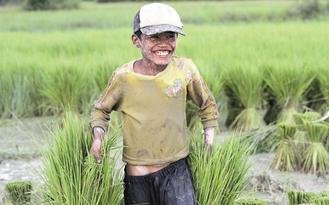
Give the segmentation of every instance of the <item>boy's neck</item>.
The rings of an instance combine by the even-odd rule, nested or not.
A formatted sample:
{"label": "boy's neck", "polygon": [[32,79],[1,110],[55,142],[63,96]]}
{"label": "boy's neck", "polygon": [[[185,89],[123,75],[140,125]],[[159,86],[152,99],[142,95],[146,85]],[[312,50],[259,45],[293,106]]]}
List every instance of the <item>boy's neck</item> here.
{"label": "boy's neck", "polygon": [[134,71],[134,72],[139,73],[145,75],[156,75],[166,69],[167,65],[159,65],[155,64],[152,62],[148,61],[145,59],[141,59],[137,61],[136,62],[133,67]]}

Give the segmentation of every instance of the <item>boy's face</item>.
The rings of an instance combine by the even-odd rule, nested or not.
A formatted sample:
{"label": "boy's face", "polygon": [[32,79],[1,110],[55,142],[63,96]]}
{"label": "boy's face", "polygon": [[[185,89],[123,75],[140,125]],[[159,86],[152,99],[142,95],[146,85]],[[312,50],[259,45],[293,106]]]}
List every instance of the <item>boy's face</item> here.
{"label": "boy's face", "polygon": [[136,46],[136,47],[140,48],[144,59],[145,59],[157,65],[161,65],[161,66],[169,64],[171,58],[174,53],[176,46],[177,37],[177,33],[171,32],[166,32],[162,33],[156,34],[150,36],[143,34],[138,38],[137,35],[134,34],[132,38],[133,42]]}

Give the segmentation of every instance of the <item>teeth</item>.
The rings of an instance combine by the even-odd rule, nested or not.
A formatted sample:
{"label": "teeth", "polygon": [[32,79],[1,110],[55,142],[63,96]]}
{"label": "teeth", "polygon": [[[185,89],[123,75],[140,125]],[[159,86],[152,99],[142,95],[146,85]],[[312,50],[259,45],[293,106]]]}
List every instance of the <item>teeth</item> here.
{"label": "teeth", "polygon": [[169,51],[156,51],[156,55],[163,56],[165,56],[169,54]]}

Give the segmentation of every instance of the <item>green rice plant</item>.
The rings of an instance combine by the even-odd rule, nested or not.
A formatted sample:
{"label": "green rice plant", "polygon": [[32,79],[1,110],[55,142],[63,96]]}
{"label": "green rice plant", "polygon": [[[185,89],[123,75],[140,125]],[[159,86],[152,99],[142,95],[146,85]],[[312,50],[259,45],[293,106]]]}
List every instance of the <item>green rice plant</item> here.
{"label": "green rice plant", "polygon": [[280,140],[277,148],[275,157],[273,162],[272,163],[272,167],[275,169],[286,171],[291,171],[296,170],[299,166],[300,158],[299,160],[299,155],[296,148],[295,136],[297,129],[295,125],[281,123],[278,126],[277,132],[277,136]]}
{"label": "green rice plant", "polygon": [[233,204],[247,184],[247,174],[249,166],[247,163],[247,157],[249,153],[249,148],[247,144],[241,142],[241,141],[237,136],[228,138],[222,145],[215,144],[210,155],[204,148],[203,140],[200,134],[194,133],[192,138],[191,147],[191,153],[189,157],[189,163],[191,166],[191,170],[196,190],[198,204],[202,205],[204,204],[213,205],[218,204],[225,205],[229,205]]}
{"label": "green rice plant", "polygon": [[241,198],[243,199],[238,199],[235,204],[236,205],[265,205],[269,204],[265,201],[257,198]]}
{"label": "green rice plant", "polygon": [[241,112],[236,117],[230,127],[240,131],[248,131],[262,127],[265,123],[264,124],[263,117],[260,112],[263,96],[262,97],[263,83],[263,78],[264,78],[262,70],[261,70],[256,67],[248,67],[236,66],[229,69],[226,69],[224,75],[224,86],[235,94],[231,95],[234,96],[238,99],[232,99],[239,101],[243,108]]}
{"label": "green rice plant", "polygon": [[316,198],[312,200],[312,203],[316,205],[328,205],[329,203],[329,198],[328,196],[324,197],[318,196],[320,197],[316,197]]}
{"label": "green rice plant", "polygon": [[0,80],[0,92],[1,96],[0,105],[0,117],[19,117],[36,116],[41,114],[41,110],[40,103],[42,100],[38,94],[37,83],[41,78],[40,72],[38,72],[37,67],[33,67],[27,62],[23,65],[18,65],[14,63],[10,64],[13,66],[8,69],[0,69],[1,73]]}
{"label": "green rice plant", "polygon": [[277,132],[276,134],[277,127],[276,125],[272,125],[270,126],[266,126],[263,128],[256,130],[251,131],[243,135],[243,141],[250,144],[252,148],[252,153],[269,153],[274,151],[277,149],[278,143],[280,140],[277,136],[276,138]]}
{"label": "green rice plant", "polygon": [[309,192],[304,192],[295,190],[291,190],[287,192],[288,199],[289,203],[289,205],[297,205],[306,203],[307,204],[311,203],[317,196],[315,193]]}
{"label": "green rice plant", "polygon": [[44,176],[46,189],[46,203],[57,205],[73,205],[77,204],[96,205],[106,204],[110,202],[114,204],[120,204],[122,197],[121,177],[119,173],[120,170],[115,167],[115,163],[116,159],[110,156],[109,151],[111,151],[116,144],[116,136],[105,138],[103,150],[104,155],[101,164],[95,163],[89,154],[89,150],[92,142],[92,138],[89,131],[86,135],[84,124],[77,115],[70,114],[66,114],[63,124],[63,128],[54,134],[54,142],[45,154]]}
{"label": "green rice plant", "polygon": [[307,111],[309,112],[302,113],[298,113],[294,114],[294,122],[299,126],[303,126],[305,123],[317,120],[321,118],[321,114],[317,112]]}
{"label": "green rice plant", "polygon": [[317,79],[318,79],[320,84],[320,88],[321,92],[325,99],[325,103],[323,105],[321,109],[321,111],[328,111],[329,109],[329,76],[329,72],[327,67],[321,67],[317,69],[317,74],[318,72]]}
{"label": "green rice plant", "polygon": [[277,121],[282,122],[294,123],[293,117],[297,112],[301,111],[301,102],[303,98],[304,93],[310,85],[315,77],[313,73],[307,67],[276,65],[278,66],[270,66],[266,67],[265,74],[265,81],[268,86],[275,97],[278,104],[282,108]]}
{"label": "green rice plant", "polygon": [[308,143],[309,143],[305,151],[305,158],[303,164],[303,170],[306,172],[319,173],[323,173],[328,169],[329,165],[329,154],[325,147],[323,143],[324,140],[328,134],[329,129],[327,125],[319,123],[307,123],[305,124],[305,128],[307,135]]}
{"label": "green rice plant", "polygon": [[30,204],[31,200],[32,185],[31,181],[18,181],[16,182],[11,182],[7,184],[5,188],[9,195],[9,197],[11,201],[14,205],[29,204]]}
{"label": "green rice plant", "polygon": [[78,64],[64,63],[64,65],[53,68],[48,69],[44,74],[44,76],[41,91],[42,95],[45,97],[46,101],[45,103],[51,113],[56,114],[71,110],[75,112],[82,112],[81,108],[83,99],[88,99],[89,97],[88,91],[91,84],[87,74],[82,66],[80,67]]}

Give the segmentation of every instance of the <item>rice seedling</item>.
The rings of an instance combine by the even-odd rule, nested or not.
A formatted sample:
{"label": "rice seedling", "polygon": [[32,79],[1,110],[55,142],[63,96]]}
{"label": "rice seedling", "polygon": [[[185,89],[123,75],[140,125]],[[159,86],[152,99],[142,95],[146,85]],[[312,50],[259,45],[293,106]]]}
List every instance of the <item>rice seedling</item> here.
{"label": "rice seedling", "polygon": [[270,126],[266,126],[263,128],[245,133],[243,137],[243,141],[247,141],[245,142],[251,144],[252,149],[252,153],[268,153],[272,152],[276,150],[279,142],[281,140],[276,136],[276,132],[277,128],[274,124]]}
{"label": "rice seedling", "polygon": [[235,204],[236,205],[265,205],[269,204],[265,201],[257,198],[241,198],[243,199],[238,199]]}
{"label": "rice seedling", "polygon": [[36,69],[32,67],[28,64],[22,65],[15,65],[8,69],[0,69],[1,73],[0,90],[1,99],[0,104],[0,117],[6,118],[9,117],[18,117],[37,116],[41,114],[39,103],[41,102],[40,96],[38,95],[37,86],[37,82],[40,81],[40,73]]}
{"label": "rice seedling", "polygon": [[294,205],[305,204],[303,203],[308,204],[310,203],[318,196],[314,193],[310,192],[305,192],[294,190],[290,190],[292,191],[288,191],[287,193],[289,204],[290,205]]}
{"label": "rice seedling", "polygon": [[317,112],[307,111],[309,112],[302,113],[298,113],[294,114],[294,121],[297,125],[302,127],[305,123],[310,122],[317,120],[321,118],[321,114]]}
{"label": "rice seedling", "polygon": [[89,86],[87,73],[78,65],[74,65],[68,64],[58,68],[50,69],[44,73],[44,82],[41,91],[42,95],[46,98],[46,103],[49,107],[50,111],[55,114],[61,113],[69,110],[77,112],[82,112],[81,107],[83,99],[88,99],[89,96],[87,91]]}
{"label": "rice seedling", "polygon": [[295,136],[297,129],[295,125],[284,124],[282,123],[278,125],[277,132],[277,136],[280,140],[277,148],[275,157],[273,162],[272,163],[272,167],[275,169],[286,171],[292,171],[297,169],[299,165],[300,159],[297,157],[299,156],[296,149],[295,138]]}
{"label": "rice seedling", "polygon": [[111,151],[116,144],[116,140],[115,136],[106,138],[103,149],[104,153],[103,159],[100,164],[96,164],[88,153],[91,145],[92,138],[89,133],[85,133],[84,123],[75,115],[67,114],[63,122],[63,128],[54,135],[54,143],[45,154],[45,161],[44,174],[46,190],[46,203],[52,204],[65,205],[83,204],[90,205],[98,205],[110,203],[113,204],[120,204],[122,197],[121,177],[118,170],[115,166],[115,160],[107,153]]}
{"label": "rice seedling", "polygon": [[234,96],[238,99],[232,99],[239,101],[243,107],[242,110],[234,120],[231,127],[239,131],[248,131],[262,127],[264,124],[263,117],[260,111],[263,97],[262,94],[263,86],[263,75],[262,71],[256,67],[250,67],[248,68],[240,66],[236,66],[225,70],[224,77],[224,83],[226,88],[234,93],[232,96]]}
{"label": "rice seedling", "polygon": [[12,203],[17,205],[24,204],[30,204],[31,200],[32,184],[30,181],[19,181],[15,182],[11,182],[7,184],[5,188],[8,193],[9,193],[9,197]]}
{"label": "rice seedling", "polygon": [[328,169],[329,165],[329,154],[325,147],[324,146],[323,142],[327,135],[329,130],[327,125],[319,123],[306,123],[305,125],[305,129],[307,134],[308,142],[309,143],[305,151],[305,158],[303,164],[303,169],[305,172],[318,173],[322,174],[323,173]]}
{"label": "rice seedling", "polygon": [[328,111],[329,109],[329,77],[329,72],[327,67],[322,67],[318,69],[318,74],[317,79],[319,80],[320,84],[320,88],[321,92],[323,95],[325,99],[325,103],[322,106],[321,111]]}
{"label": "rice seedling", "polygon": [[277,65],[278,66],[272,66],[266,67],[265,73],[266,73],[265,81],[268,86],[275,97],[277,102],[281,108],[281,113],[279,114],[278,121],[283,122],[294,123],[293,119],[293,115],[300,111],[301,111],[301,102],[303,97],[303,93],[305,92],[312,82],[315,76],[307,67]]}
{"label": "rice seedling", "polygon": [[329,199],[328,195],[327,197],[323,197],[319,196],[321,197],[316,197],[316,198],[312,200],[312,203],[316,205],[328,205],[329,203]]}
{"label": "rice seedling", "polygon": [[249,152],[249,148],[247,144],[243,144],[238,137],[231,137],[222,144],[220,145],[215,144],[212,151],[210,154],[205,151],[203,145],[203,140],[200,134],[194,133],[191,144],[191,153],[189,157],[189,162],[194,180],[197,196],[198,204],[203,205],[207,204],[212,205],[218,204],[225,205],[229,205],[234,204],[234,202],[239,196],[247,182],[247,173],[249,166],[247,163],[247,157]]}

